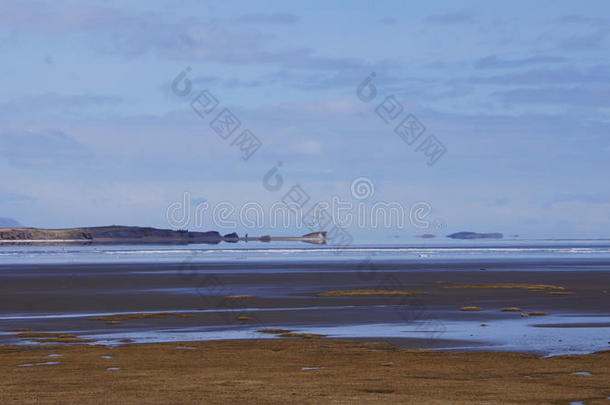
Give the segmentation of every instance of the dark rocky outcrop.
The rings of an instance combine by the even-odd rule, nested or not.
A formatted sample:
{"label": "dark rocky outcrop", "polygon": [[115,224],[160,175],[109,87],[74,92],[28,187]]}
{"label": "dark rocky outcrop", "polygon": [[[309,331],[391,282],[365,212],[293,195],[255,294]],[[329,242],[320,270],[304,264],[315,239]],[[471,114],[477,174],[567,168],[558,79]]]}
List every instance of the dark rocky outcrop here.
{"label": "dark rocky outcrop", "polygon": [[467,232],[460,232],[447,235],[448,238],[457,239],[502,239],[504,234],[500,233],[487,233]]}
{"label": "dark rocky outcrop", "polygon": [[223,236],[223,240],[226,242],[233,243],[237,243],[239,240],[239,236],[237,233],[233,232],[234,233],[230,233]]}
{"label": "dark rocky outcrop", "polygon": [[0,228],[0,240],[23,241],[39,240],[44,241],[81,241],[95,243],[197,243],[217,244],[225,239],[217,231],[203,232],[191,232],[184,230],[178,231],[148,227],[120,226],[113,225],[114,226],[91,227],[60,229],[14,228]]}
{"label": "dark rocky outcrop", "polygon": [[0,240],[19,240],[32,239],[32,233],[30,232],[19,230],[4,229],[0,230]]}

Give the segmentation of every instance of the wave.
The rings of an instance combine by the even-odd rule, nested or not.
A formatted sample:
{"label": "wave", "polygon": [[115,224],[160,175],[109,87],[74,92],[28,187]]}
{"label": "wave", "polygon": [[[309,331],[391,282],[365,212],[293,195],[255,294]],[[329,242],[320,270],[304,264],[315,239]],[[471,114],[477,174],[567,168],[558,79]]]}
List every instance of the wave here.
{"label": "wave", "polygon": [[271,260],[298,260],[360,258],[364,256],[391,259],[420,260],[462,258],[485,258],[508,257],[512,258],[553,257],[586,257],[610,259],[610,244],[586,245],[571,244],[537,245],[479,245],[469,246],[461,244],[457,246],[354,246],[343,247],[321,246],[297,246],[256,248],[244,247],[217,248],[188,246],[183,248],[137,245],[106,247],[93,246],[79,247],[60,247],[4,246],[0,248],[0,264],[31,263],[94,263],[115,262],[180,261],[186,259],[191,260],[212,261],[223,260],[234,261],[258,259]]}
{"label": "wave", "polygon": [[407,248],[300,248],[296,248],[254,249],[210,249],[150,250],[127,250],[119,251],[115,250],[102,252],[105,254],[205,254],[242,253],[265,254],[323,253],[351,252],[356,253],[360,252],[365,253],[399,253],[403,252],[410,253],[437,253],[458,252],[491,253],[514,252],[546,252],[569,253],[593,253],[597,252],[610,253],[610,248],[516,248],[416,248],[411,247]]}
{"label": "wave", "polygon": [[81,254],[94,255],[98,254],[109,255],[190,255],[202,254],[204,255],[217,254],[289,254],[302,253],[306,254],[319,253],[336,253],[340,252],[355,253],[424,253],[428,254],[441,253],[518,253],[537,252],[560,253],[610,253],[610,247],[593,247],[589,248],[573,247],[528,247],[510,248],[482,247],[478,248],[462,247],[430,248],[416,247],[394,248],[357,248],[349,247],[347,248],[301,248],[237,249],[141,249],[119,250],[47,250],[25,251],[0,251],[0,256],[23,256]]}

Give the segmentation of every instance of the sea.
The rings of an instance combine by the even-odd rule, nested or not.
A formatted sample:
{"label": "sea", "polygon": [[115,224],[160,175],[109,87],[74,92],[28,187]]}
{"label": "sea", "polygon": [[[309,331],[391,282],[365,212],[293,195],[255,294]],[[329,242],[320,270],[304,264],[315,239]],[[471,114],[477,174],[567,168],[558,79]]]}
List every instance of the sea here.
{"label": "sea", "polygon": [[151,244],[139,245],[81,245],[77,244],[57,246],[51,244],[27,245],[16,243],[0,243],[0,264],[125,263],[165,262],[169,263],[186,262],[225,262],[246,260],[255,262],[278,261],[348,261],[371,258],[376,260],[410,262],[477,260],[489,261],[524,260],[538,259],[552,261],[580,260],[585,259],[594,261],[610,259],[610,239],[533,239],[529,240],[456,240],[425,242],[411,242],[407,244],[355,244],[345,247],[329,245],[314,245],[298,242],[276,242],[266,243],[258,242],[210,245],[155,245]]}

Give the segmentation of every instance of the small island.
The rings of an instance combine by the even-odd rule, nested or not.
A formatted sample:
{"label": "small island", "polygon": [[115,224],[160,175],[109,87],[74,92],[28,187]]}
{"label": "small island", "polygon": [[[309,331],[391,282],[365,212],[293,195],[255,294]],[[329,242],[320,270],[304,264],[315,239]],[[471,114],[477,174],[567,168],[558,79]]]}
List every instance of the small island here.
{"label": "small island", "polygon": [[457,239],[502,239],[504,234],[500,233],[487,233],[467,232],[460,232],[447,235],[448,238]]}

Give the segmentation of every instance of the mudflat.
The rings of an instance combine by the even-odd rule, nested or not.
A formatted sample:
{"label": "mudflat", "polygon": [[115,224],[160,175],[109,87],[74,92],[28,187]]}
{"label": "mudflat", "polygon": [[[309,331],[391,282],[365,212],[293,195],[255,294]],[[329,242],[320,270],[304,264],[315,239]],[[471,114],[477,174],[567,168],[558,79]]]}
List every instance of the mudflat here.
{"label": "mudflat", "polygon": [[[524,261],[508,263],[378,263],[363,269],[348,263],[244,263],[24,265],[0,266],[0,393],[0,403],[42,404],[145,403],[149,404],[240,403],[269,404],[297,403],[540,404],[606,404],[610,396],[609,353],[610,262],[537,263]],[[477,311],[459,310],[473,306]]]}
{"label": "mudflat", "polygon": [[[387,341],[404,348],[429,348],[468,347],[535,352],[539,354],[583,353],[608,349],[610,338],[604,335],[610,316],[610,262],[529,262],[389,263],[377,262],[364,269],[348,262],[302,263],[273,261],[268,263],[152,263],[13,265],[0,266],[0,333],[0,344],[18,344],[32,342],[12,331],[18,329],[35,332],[70,333],[82,338],[104,343],[118,343],[127,338],[140,343],[172,340],[257,339],[270,337],[255,331],[262,329],[282,329],[297,333],[309,333]],[[591,342],[590,346],[579,348],[577,342]],[[566,334],[563,324],[569,325],[572,332]],[[541,329],[547,323],[555,326]]]}

